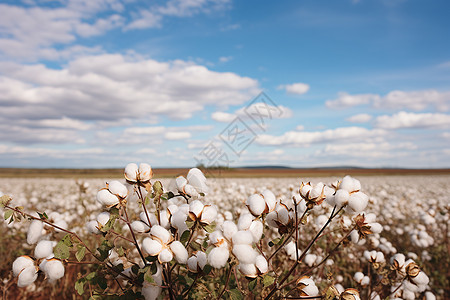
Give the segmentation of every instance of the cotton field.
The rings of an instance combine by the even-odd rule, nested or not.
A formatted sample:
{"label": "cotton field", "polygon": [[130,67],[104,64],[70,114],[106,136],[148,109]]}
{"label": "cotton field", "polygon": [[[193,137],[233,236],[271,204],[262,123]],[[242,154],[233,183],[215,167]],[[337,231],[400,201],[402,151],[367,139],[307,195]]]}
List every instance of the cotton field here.
{"label": "cotton field", "polygon": [[205,178],[199,169],[191,169],[188,174],[172,179],[154,179],[150,165],[129,164],[124,171],[125,177],[84,180],[60,179],[0,179],[0,192],[5,220],[1,226],[1,274],[4,299],[42,298],[98,299],[120,295],[132,299],[261,299],[419,299],[449,299],[450,176],[375,176],[331,178]]}

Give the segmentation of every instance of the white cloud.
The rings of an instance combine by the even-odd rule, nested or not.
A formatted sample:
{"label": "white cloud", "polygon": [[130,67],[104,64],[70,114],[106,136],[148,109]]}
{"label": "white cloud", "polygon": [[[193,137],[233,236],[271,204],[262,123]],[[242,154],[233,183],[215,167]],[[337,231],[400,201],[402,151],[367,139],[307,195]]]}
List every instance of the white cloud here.
{"label": "white cloud", "polygon": [[308,84],[302,83],[294,83],[292,84],[280,85],[276,88],[279,89],[283,89],[289,94],[297,95],[301,95],[306,93],[308,92],[310,87]]}
{"label": "white cloud", "polygon": [[257,102],[247,106],[243,107],[237,110],[233,113],[219,112],[214,112],[211,116],[212,119],[219,122],[229,122],[233,121],[237,116],[243,119],[254,118],[257,120],[261,120],[262,121],[257,123],[264,126],[268,124],[261,124],[272,119],[281,119],[292,118],[293,114],[292,110],[286,107],[281,105],[275,106],[262,102]]}
{"label": "white cloud", "polygon": [[358,114],[350,117],[346,119],[348,121],[354,123],[364,123],[369,122],[372,118],[372,116],[368,114],[364,114]]}
{"label": "white cloud", "polygon": [[445,114],[433,113],[410,113],[402,111],[396,114],[389,116],[390,115],[385,115],[377,117],[375,126],[379,128],[390,129],[413,128],[450,128],[450,115]]}
{"label": "white cloud", "polygon": [[299,131],[303,131],[305,129],[304,125],[297,125],[295,130]]}
{"label": "white cloud", "polygon": [[165,134],[165,138],[169,140],[176,140],[187,139],[191,137],[191,133],[186,131],[182,132],[168,132]]}
{"label": "white cloud", "polygon": [[61,70],[48,68],[42,65],[22,65],[6,63],[0,63],[0,68],[4,73],[0,78],[0,104],[4,105],[1,115],[13,119],[27,118],[32,119],[58,119],[62,116],[72,119],[98,121],[119,121],[125,119],[136,120],[164,115],[177,120],[186,119],[201,111],[205,105],[235,105],[243,103],[257,93],[258,81],[232,73],[222,73],[212,71],[203,66],[181,61],[163,63],[152,60],[141,60],[119,55],[99,55],[79,58],[71,62]]}
{"label": "white cloud", "polygon": [[387,133],[383,130],[379,129],[371,130],[361,127],[342,127],[340,128],[330,129],[323,131],[310,132],[298,131],[289,131],[280,136],[266,135],[259,135],[256,140],[258,144],[263,145],[278,146],[282,145],[301,146],[308,146],[311,144],[328,142],[333,141],[339,142],[346,141],[353,141],[364,140],[368,138],[383,136]]}
{"label": "white cloud", "polygon": [[370,104],[372,107],[380,109],[409,109],[417,111],[423,110],[429,108],[433,108],[442,111],[448,111],[450,107],[450,92],[440,92],[436,90],[425,90],[408,92],[396,90],[388,93],[384,97],[376,94],[361,94],[351,95],[347,93],[340,93],[337,99],[326,101],[326,106],[330,108],[345,108],[359,105]]}
{"label": "white cloud", "polygon": [[369,141],[371,142],[358,143],[360,142],[352,143],[341,143],[327,144],[324,149],[320,150],[316,155],[320,156],[333,157],[370,158],[372,159],[393,157],[396,156],[403,155],[405,151],[417,150],[417,146],[414,144],[409,142],[399,143],[392,143],[384,141],[376,142]]}
{"label": "white cloud", "polygon": [[223,57],[219,57],[219,62],[225,63],[232,60],[234,58],[231,56],[221,56]]}

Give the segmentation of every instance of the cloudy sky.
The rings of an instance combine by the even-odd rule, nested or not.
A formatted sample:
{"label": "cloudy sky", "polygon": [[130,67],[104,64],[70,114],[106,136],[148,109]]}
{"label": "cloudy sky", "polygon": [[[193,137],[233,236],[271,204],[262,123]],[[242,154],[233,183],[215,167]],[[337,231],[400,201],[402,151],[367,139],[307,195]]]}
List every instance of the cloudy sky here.
{"label": "cloudy sky", "polygon": [[129,162],[147,162],[156,167],[194,166],[200,162],[206,165],[285,165],[295,167],[339,166],[434,168],[450,166],[450,8],[448,0],[332,0],[326,1],[190,0],[147,1],[140,0],[0,0],[0,167],[122,167]]}

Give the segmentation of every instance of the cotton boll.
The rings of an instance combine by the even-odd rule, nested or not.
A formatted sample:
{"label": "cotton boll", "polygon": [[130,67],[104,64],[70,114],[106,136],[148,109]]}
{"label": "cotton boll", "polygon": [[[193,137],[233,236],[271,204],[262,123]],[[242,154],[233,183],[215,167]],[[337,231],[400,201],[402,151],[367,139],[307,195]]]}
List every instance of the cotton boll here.
{"label": "cotton boll", "polygon": [[266,203],[261,195],[257,194],[253,194],[255,195],[251,195],[247,200],[247,208],[248,206],[250,212],[255,216],[257,216],[261,215],[264,211],[266,207]]}
{"label": "cotton boll", "polygon": [[225,221],[222,226],[223,234],[223,236],[229,240],[231,240],[233,235],[238,231],[238,229],[235,223],[231,221]]}
{"label": "cotton boll", "polygon": [[175,180],[176,187],[179,192],[184,192],[184,187],[186,186],[187,182],[186,178],[185,178],[182,176],[178,176]]}
{"label": "cotton boll", "polygon": [[368,203],[368,196],[365,194],[361,192],[357,192],[350,195],[348,200],[348,204],[351,209],[356,212],[362,212],[366,207]]}
{"label": "cotton boll", "polygon": [[308,266],[312,267],[315,262],[317,258],[317,255],[313,254],[306,254],[305,258],[304,256],[304,261]]}
{"label": "cotton boll", "polygon": [[51,280],[55,280],[59,279],[63,277],[65,271],[64,266],[60,260],[56,259],[49,259],[51,260],[47,260],[47,262],[45,266],[45,270],[47,277]]}
{"label": "cotton boll", "polygon": [[269,212],[274,210],[277,202],[275,195],[269,190],[264,190],[262,193],[262,195],[267,206]]}
{"label": "cotton boll", "polygon": [[[59,219],[55,221],[54,224],[55,225],[63,229],[68,229],[68,224],[65,220],[61,219]],[[58,232],[64,232],[61,229],[55,228],[55,231]]]}
{"label": "cotton boll", "polygon": [[337,190],[335,195],[334,198],[335,205],[336,205],[339,207],[341,207],[347,204],[349,200],[350,196],[347,190],[342,189],[338,189],[340,190]]}
{"label": "cotton boll", "polygon": [[18,276],[18,284],[17,282],[18,287],[24,287],[28,286],[34,282],[37,279],[38,275],[37,271],[38,272],[37,268],[33,265],[34,266],[30,266],[23,269]]}
{"label": "cotton boll", "polygon": [[313,280],[306,276],[304,276],[297,281],[297,287],[303,292],[304,296],[317,296],[319,295],[319,291]]}
{"label": "cotton boll", "polygon": [[206,178],[200,169],[196,168],[191,168],[193,169],[190,169],[187,175],[187,179],[190,185],[191,185],[200,193],[207,193],[209,189],[206,183],[207,179]]}
{"label": "cotton boll", "polygon": [[277,221],[284,225],[287,225],[290,219],[289,212],[288,208],[285,205],[281,204],[277,207],[276,211],[277,215]]}
{"label": "cotton boll", "polygon": [[369,224],[370,226],[370,230],[374,233],[381,233],[383,230],[383,226],[381,224],[377,223],[371,223]]}
{"label": "cotton boll", "polygon": [[203,208],[203,213],[202,211],[200,222],[206,224],[210,224],[216,219],[217,215],[217,210],[215,206],[207,205]]}
{"label": "cotton boll", "polygon": [[46,240],[41,240],[43,241],[38,242],[35,248],[34,253],[35,258],[38,259],[47,257],[53,253],[53,247],[55,246],[55,242]]}
{"label": "cotton boll", "polygon": [[16,258],[12,265],[13,275],[14,277],[18,276],[21,271],[28,267],[33,267],[34,265],[34,261],[31,257],[27,256],[21,256],[17,258]]}
{"label": "cotton boll", "polygon": [[134,221],[131,223],[131,227],[135,232],[142,233],[146,232],[148,229],[148,228],[143,222],[139,221]]}
{"label": "cotton boll", "polygon": [[177,241],[175,241],[170,244],[170,248],[172,251],[178,263],[182,264],[186,264],[187,260],[189,256],[188,252],[181,242]]}
{"label": "cotton boll", "polygon": [[125,168],[124,172],[124,176],[128,181],[135,182],[137,181],[137,179],[139,171],[137,164],[133,163],[129,163]]}
{"label": "cotton boll", "polygon": [[308,195],[312,189],[312,186],[309,184],[303,184],[302,182],[302,188],[301,186],[299,193],[300,191],[300,195],[304,198],[307,198],[308,196]]}
{"label": "cotton boll", "polygon": [[186,224],[187,216],[183,211],[179,210],[177,210],[171,217],[171,223],[174,228],[178,229],[178,232],[181,233],[188,229]]}
{"label": "cotton boll", "polygon": [[253,240],[253,236],[251,232],[246,230],[240,230],[242,231],[238,231],[233,235],[232,239],[233,245],[248,245],[252,244]]}
{"label": "cotton boll", "polygon": [[402,294],[402,298],[405,300],[414,300],[416,299],[415,294],[414,292],[404,289]]}
{"label": "cotton boll", "polygon": [[198,266],[202,269],[204,268],[207,262],[207,257],[205,252],[199,251],[196,254]]}
{"label": "cotton boll", "polygon": [[145,300],[156,300],[159,296],[161,294],[162,288],[156,285],[154,285],[148,282],[144,281],[141,293],[144,297]]}
{"label": "cotton boll", "polygon": [[265,274],[268,270],[268,263],[264,256],[260,255],[256,256],[255,265],[261,274]]}
{"label": "cotton boll", "polygon": [[115,180],[116,181],[112,181],[107,184],[108,190],[113,194],[118,196],[122,198],[126,198],[128,194],[128,190],[127,187],[120,182]]}
{"label": "cotton boll", "polygon": [[246,230],[250,227],[252,220],[253,222],[253,217],[251,214],[247,213],[245,214],[243,214],[239,217],[237,226],[239,230]]}
{"label": "cotton boll", "polygon": [[110,206],[117,205],[119,202],[119,200],[117,196],[113,194],[108,190],[106,189],[101,189],[97,194],[97,201],[102,205],[106,206]]}
{"label": "cotton boll", "polygon": [[196,219],[199,218],[204,208],[204,206],[202,202],[198,200],[195,200],[191,202],[189,206],[189,212],[190,216],[191,214],[195,217],[192,219]]}
{"label": "cotton boll", "polygon": [[166,210],[160,212],[160,226],[161,226],[166,229],[168,229],[170,227],[170,223],[169,220],[170,216]]}
{"label": "cotton boll", "polygon": [[420,285],[427,285],[429,283],[429,279],[427,275],[424,272],[420,271],[418,275],[412,278],[412,280],[415,284]]}
{"label": "cotton boll", "polygon": [[164,249],[159,253],[158,258],[159,262],[162,263],[170,262],[173,258],[173,253],[168,249]]}
{"label": "cotton boll", "polygon": [[266,217],[266,222],[269,226],[274,228],[278,228],[278,224],[274,221],[277,221],[278,217],[277,212],[275,211],[271,211],[273,212],[268,213]]}
{"label": "cotton boll", "polygon": [[252,222],[248,230],[250,231],[253,237],[253,242],[256,243],[262,238],[263,232],[264,227],[261,221],[257,220]]}
{"label": "cotton boll", "polygon": [[100,213],[97,217],[97,219],[98,223],[104,226],[109,220],[110,218],[110,214],[107,212],[104,212]]}
{"label": "cotton boll", "polygon": [[316,218],[315,223],[318,228],[322,228],[328,220],[328,217],[325,215],[321,215]]}
{"label": "cotton boll", "polygon": [[31,245],[31,244],[35,244],[38,241],[42,234],[43,226],[43,222],[37,220],[33,220],[30,225],[27,234],[27,243]]}
{"label": "cotton boll", "polygon": [[368,276],[364,276],[360,282],[361,286],[364,286],[369,285],[370,282],[370,278]]}
{"label": "cotton boll", "polygon": [[145,252],[152,256],[158,255],[161,252],[162,248],[162,244],[158,241],[147,237],[147,238],[144,239],[142,243],[142,246]]}
{"label": "cotton boll", "polygon": [[229,256],[229,252],[227,248],[223,247],[216,247],[211,250],[208,256],[208,263],[214,268],[223,268],[226,264],[228,260]]}
{"label": "cotton boll", "polygon": [[249,245],[239,244],[241,245],[234,245],[232,251],[233,253],[239,261],[240,263],[247,264],[254,264],[258,253]]}
{"label": "cotton boll", "polygon": [[189,270],[190,271],[196,273],[198,272],[198,261],[196,256],[195,255],[188,258],[187,262],[187,266]]}
{"label": "cotton boll", "polygon": [[[157,218],[153,213],[149,213],[141,212],[139,216],[141,221],[151,226],[158,223]],[[148,214],[148,219],[147,217]]]}
{"label": "cotton boll", "polygon": [[238,265],[238,268],[239,270],[244,276],[252,278],[257,276],[257,270],[255,265],[253,264],[242,264],[242,263]]}
{"label": "cotton boll", "polygon": [[427,291],[426,293],[425,291],[425,300],[436,300],[436,296],[431,292]]}
{"label": "cotton boll", "polygon": [[139,174],[139,179],[141,182],[145,182],[150,180],[152,178],[153,174],[152,169],[150,165],[146,163],[141,163],[139,166],[138,172]]}
{"label": "cotton boll", "polygon": [[355,244],[359,242],[359,233],[355,230],[353,230],[350,234],[350,238],[353,243],[355,243]]}
{"label": "cotton boll", "polygon": [[199,194],[197,190],[192,185],[188,184],[187,183],[184,187],[183,192],[188,195],[194,198],[198,198]]}
{"label": "cotton boll", "polygon": [[87,230],[89,233],[100,234],[100,232],[97,227],[98,225],[97,221],[93,220],[88,222],[87,221],[86,226]]}

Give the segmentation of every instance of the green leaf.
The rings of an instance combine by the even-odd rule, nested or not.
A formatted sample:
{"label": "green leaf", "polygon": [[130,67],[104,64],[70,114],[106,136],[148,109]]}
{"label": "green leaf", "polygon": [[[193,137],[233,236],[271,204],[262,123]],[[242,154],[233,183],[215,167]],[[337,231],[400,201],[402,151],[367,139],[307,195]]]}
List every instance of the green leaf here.
{"label": "green leaf", "polygon": [[190,235],[190,231],[189,230],[185,230],[182,234],[180,238],[180,241],[185,247],[188,240]]}
{"label": "green leaf", "polygon": [[152,275],[156,274],[157,272],[157,265],[158,264],[155,263],[151,264],[150,270]]}
{"label": "green leaf", "polygon": [[257,284],[257,279],[259,278],[257,278],[250,280],[250,281],[248,285],[249,290],[252,291],[256,288]]}
{"label": "green leaf", "polygon": [[70,256],[70,250],[69,246],[66,245],[63,240],[62,240],[58,242],[58,243],[54,248],[53,250],[55,258],[63,260],[68,259]]}
{"label": "green leaf", "polygon": [[48,219],[48,217],[46,213],[45,212],[41,213],[37,212],[38,216],[39,214],[40,219],[44,220]]}
{"label": "green leaf", "polygon": [[76,258],[79,262],[83,260],[85,255],[86,249],[83,245],[76,253],[75,256]]}
{"label": "green leaf", "polygon": [[232,289],[228,291],[228,293],[230,297],[230,299],[235,300],[239,300],[244,298],[244,297],[240,291],[239,289]]}
{"label": "green leaf", "polygon": [[116,250],[117,254],[120,256],[124,256],[124,250],[122,246],[119,246]]}
{"label": "green leaf", "polygon": [[67,234],[62,238],[61,242],[66,245],[66,246],[70,248],[71,246],[72,248],[73,244],[71,237],[71,234]]}
{"label": "green leaf", "polygon": [[150,269],[149,267],[144,275],[144,280],[149,283],[155,283],[155,281],[153,277],[152,278],[152,273],[151,268]]}
{"label": "green leaf", "polygon": [[86,279],[85,278],[81,278],[75,282],[75,289],[79,295],[82,295],[84,292],[84,285],[86,281]]}
{"label": "green leaf", "polygon": [[111,242],[105,239],[104,239],[100,246],[97,249],[100,254],[100,255],[99,259],[103,261],[109,256],[109,252],[114,246]]}
{"label": "green leaf", "polygon": [[263,278],[263,283],[264,287],[265,287],[269,286],[273,284],[275,280],[275,278],[269,275],[265,275]]}
{"label": "green leaf", "polygon": [[86,280],[90,280],[89,281],[93,280],[96,276],[97,275],[96,272],[92,272],[90,273],[86,276]]}
{"label": "green leaf", "polygon": [[119,217],[116,215],[111,214],[109,219],[107,223],[103,226],[100,229],[101,232],[107,232],[114,226],[115,222],[115,220]]}
{"label": "green leaf", "polygon": [[112,207],[109,211],[110,215],[120,216],[119,215],[119,209],[116,207]]}
{"label": "green leaf", "polygon": [[216,227],[215,223],[211,223],[211,224],[203,226],[204,230],[208,232],[209,233],[210,233],[214,232]]}
{"label": "green leaf", "polygon": [[13,210],[6,210],[4,213],[4,218],[5,220],[9,219],[12,215],[13,214]]}
{"label": "green leaf", "polygon": [[174,193],[170,191],[171,192],[168,192],[166,197],[167,199],[171,199],[171,198],[175,197]]}
{"label": "green leaf", "polygon": [[190,247],[194,250],[196,251],[200,251],[201,249],[201,245],[198,243],[194,241],[190,243]]}
{"label": "green leaf", "polygon": [[206,276],[207,275],[211,272],[212,268],[210,265],[205,265],[205,267],[203,268],[203,272]]}
{"label": "green leaf", "polygon": [[193,227],[191,226],[193,226],[195,222],[190,220],[186,220],[185,222],[186,224],[189,229]]}

